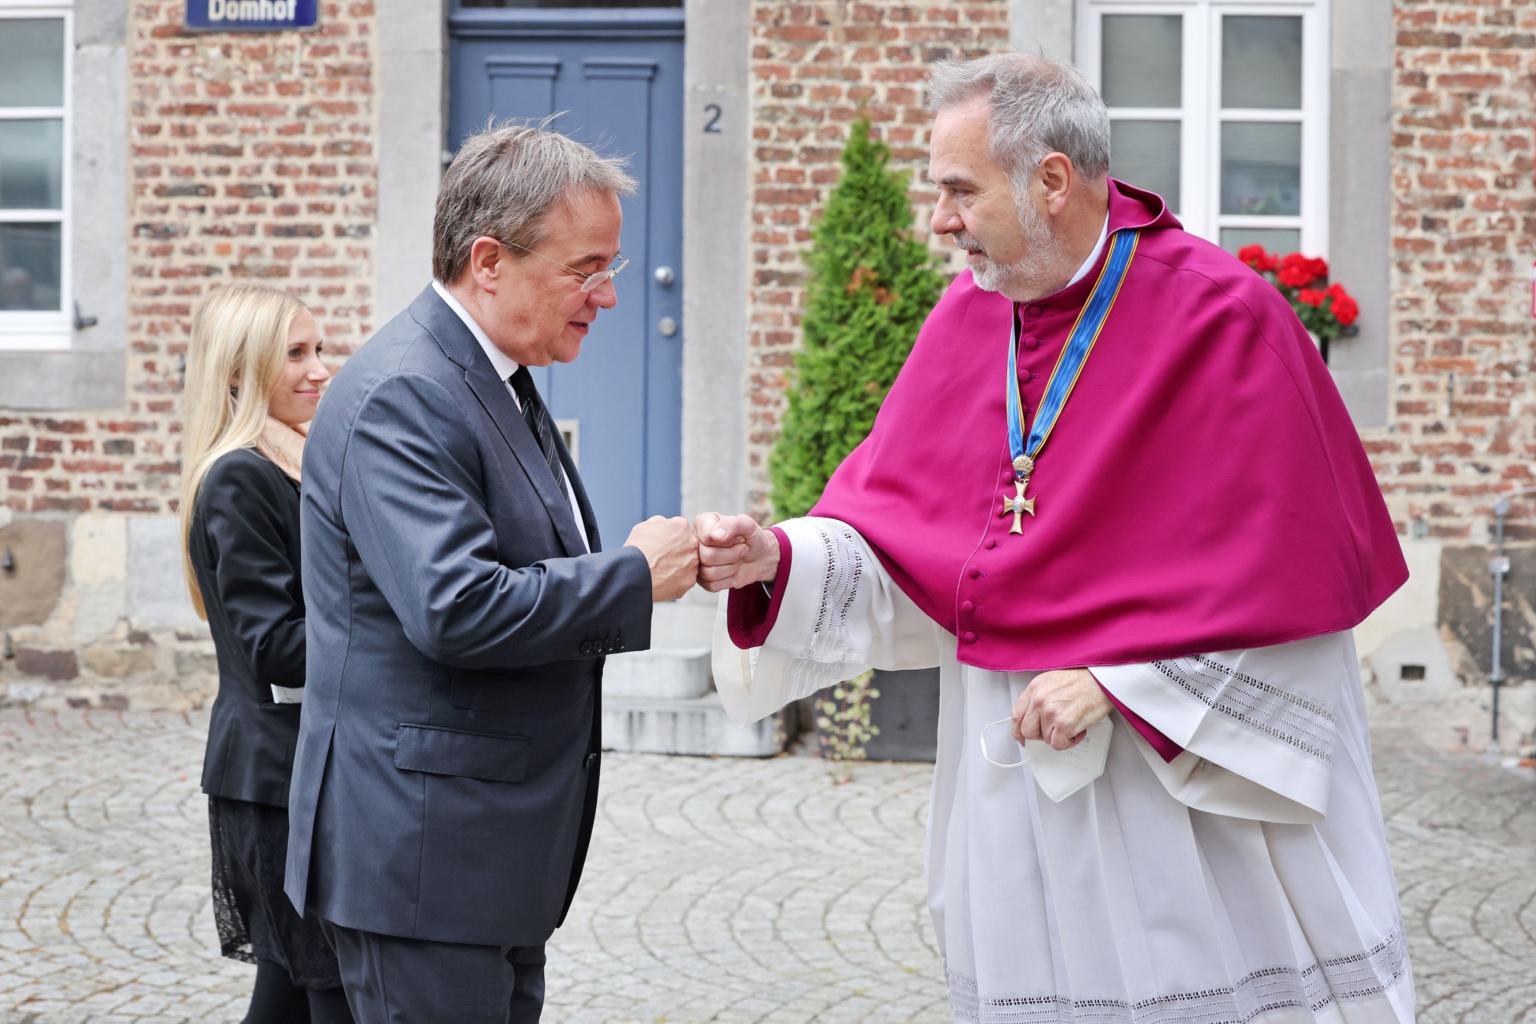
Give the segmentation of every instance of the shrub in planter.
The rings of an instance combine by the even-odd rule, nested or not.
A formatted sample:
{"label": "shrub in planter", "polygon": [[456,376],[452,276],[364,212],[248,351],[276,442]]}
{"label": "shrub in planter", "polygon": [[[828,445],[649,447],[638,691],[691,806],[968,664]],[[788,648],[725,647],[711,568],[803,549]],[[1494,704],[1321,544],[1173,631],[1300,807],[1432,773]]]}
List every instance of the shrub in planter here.
{"label": "shrub in planter", "polygon": [[[803,344],[792,371],[782,431],[768,462],[774,512],[780,519],[805,515],[820,496],[832,472],[871,429],[876,414],[946,280],[922,238],[915,235],[905,176],[889,168],[890,150],[872,136],[868,120],[854,121],[842,159],[842,173],[815,228],[806,260],[810,274],[802,326]],[[864,744],[875,732],[869,718],[870,702],[876,697],[867,674],[814,699],[822,755],[837,762],[864,757]]]}

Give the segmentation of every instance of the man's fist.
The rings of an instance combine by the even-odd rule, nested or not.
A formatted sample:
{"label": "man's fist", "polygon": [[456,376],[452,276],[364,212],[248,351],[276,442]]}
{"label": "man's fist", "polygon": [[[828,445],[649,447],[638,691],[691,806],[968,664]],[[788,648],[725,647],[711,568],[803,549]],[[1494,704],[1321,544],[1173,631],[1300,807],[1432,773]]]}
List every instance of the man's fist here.
{"label": "man's fist", "polygon": [[1014,703],[1012,715],[1014,737],[1021,745],[1027,740],[1041,740],[1058,750],[1066,749],[1080,742],[1087,729],[1106,716],[1113,707],[1092,674],[1084,668],[1043,672],[1035,676]]}
{"label": "man's fist", "polygon": [[746,586],[756,582],[771,582],[776,576],[779,559],[778,541],[770,530],[764,529],[749,515],[723,516],[717,513],[704,513],[694,519],[694,529],[700,545],[697,583],[706,590],[713,592]]}
{"label": "man's fist", "polygon": [[699,552],[697,539],[687,520],[680,517],[653,517],[633,527],[624,545],[636,547],[645,555],[651,572],[653,600],[657,602],[674,600],[686,593],[696,580],[699,566]]}

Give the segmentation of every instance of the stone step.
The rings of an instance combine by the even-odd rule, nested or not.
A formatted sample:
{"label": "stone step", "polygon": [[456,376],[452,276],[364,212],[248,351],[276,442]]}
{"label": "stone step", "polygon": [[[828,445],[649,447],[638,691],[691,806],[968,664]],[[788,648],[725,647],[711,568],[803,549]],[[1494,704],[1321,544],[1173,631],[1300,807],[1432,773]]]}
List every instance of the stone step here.
{"label": "stone step", "polygon": [[686,700],[702,697],[712,691],[710,651],[707,647],[663,647],[608,656],[603,671],[603,691],[605,700],[616,698]]}
{"label": "stone step", "polygon": [[785,734],[780,713],[745,727],[735,725],[726,717],[717,694],[712,692],[705,696],[689,699],[605,697],[603,707],[604,748],[616,751],[711,756],[770,757],[782,752],[785,744]]}

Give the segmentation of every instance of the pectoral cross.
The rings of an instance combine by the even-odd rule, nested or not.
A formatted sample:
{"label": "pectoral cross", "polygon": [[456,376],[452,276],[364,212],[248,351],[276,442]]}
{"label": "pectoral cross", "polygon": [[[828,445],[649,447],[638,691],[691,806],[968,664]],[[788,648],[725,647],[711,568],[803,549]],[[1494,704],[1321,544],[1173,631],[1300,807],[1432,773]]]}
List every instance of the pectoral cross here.
{"label": "pectoral cross", "polygon": [[1027,476],[1015,480],[1016,495],[1012,497],[1004,496],[1002,515],[1012,514],[1014,518],[1012,525],[1009,530],[1010,534],[1022,534],[1022,514],[1027,513],[1033,517],[1035,513],[1035,498],[1024,498],[1024,493],[1029,481]]}
{"label": "pectoral cross", "polygon": [[1021,454],[1014,459],[1012,465],[1015,472],[1016,495],[1012,497],[1004,496],[1001,515],[1013,514],[1014,520],[1009,532],[1013,534],[1022,534],[1022,515],[1027,512],[1032,518],[1035,514],[1035,499],[1023,497],[1034,467],[1034,461],[1030,456]]}

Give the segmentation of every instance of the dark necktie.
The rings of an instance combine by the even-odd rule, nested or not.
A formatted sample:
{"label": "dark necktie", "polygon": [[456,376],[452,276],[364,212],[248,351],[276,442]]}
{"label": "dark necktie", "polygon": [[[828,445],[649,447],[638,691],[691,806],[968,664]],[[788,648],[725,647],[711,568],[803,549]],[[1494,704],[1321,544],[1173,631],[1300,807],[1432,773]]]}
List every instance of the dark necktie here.
{"label": "dark necktie", "polygon": [[562,495],[566,496],[566,480],[561,463],[551,420],[547,409],[539,395],[527,367],[521,367],[507,379],[520,403],[523,416],[538,445]]}

